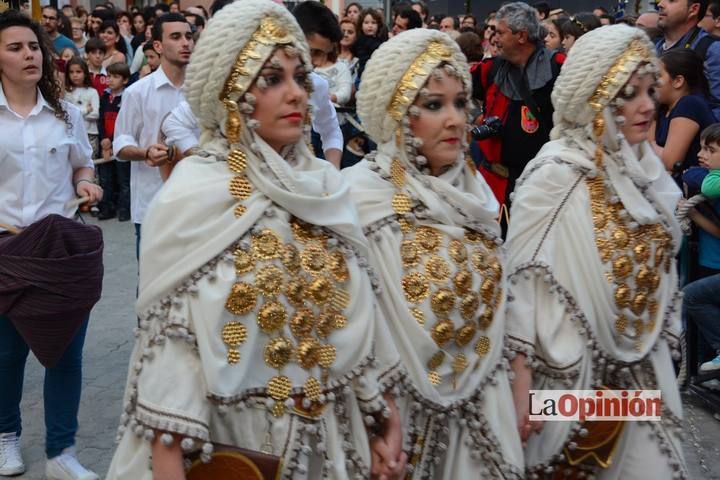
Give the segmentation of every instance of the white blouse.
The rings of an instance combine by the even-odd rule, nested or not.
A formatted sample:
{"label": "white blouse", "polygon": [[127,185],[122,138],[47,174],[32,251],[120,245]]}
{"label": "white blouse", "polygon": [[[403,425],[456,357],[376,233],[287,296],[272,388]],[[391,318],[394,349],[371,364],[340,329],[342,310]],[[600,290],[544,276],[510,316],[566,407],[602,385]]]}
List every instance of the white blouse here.
{"label": "white blouse", "polygon": [[11,108],[0,84],[0,172],[0,222],[19,227],[25,227],[51,214],[59,214],[69,218],[75,214],[76,207],[69,208],[65,205],[76,197],[72,179],[74,170],[84,167],[93,168],[92,153],[81,112],[74,105],[62,102],[69,118],[69,127],[55,116],[55,112],[38,90],[36,105],[25,119]]}

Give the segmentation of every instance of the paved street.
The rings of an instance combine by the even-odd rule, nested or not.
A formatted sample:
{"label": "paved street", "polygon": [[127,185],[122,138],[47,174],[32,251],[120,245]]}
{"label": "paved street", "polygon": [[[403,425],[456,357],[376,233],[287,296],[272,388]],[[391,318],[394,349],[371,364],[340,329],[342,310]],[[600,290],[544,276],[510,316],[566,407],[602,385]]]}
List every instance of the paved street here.
{"label": "paved street", "polygon": [[[133,227],[131,223],[122,223],[112,220],[101,223],[105,234],[105,282],[102,299],[93,312],[85,346],[84,373],[84,386],[80,416],[80,429],[77,441],[81,461],[102,476],[106,473],[112,455],[118,418],[120,414],[127,364],[133,341],[132,330],[136,323],[133,311],[136,285],[136,268]],[[695,402],[686,401],[686,453],[693,479],[720,479],[720,422]],[[33,357],[28,364],[22,409],[24,424],[22,439],[23,454],[29,471],[23,476],[14,478],[40,480],[44,478],[44,433],[42,395],[42,369]]]}

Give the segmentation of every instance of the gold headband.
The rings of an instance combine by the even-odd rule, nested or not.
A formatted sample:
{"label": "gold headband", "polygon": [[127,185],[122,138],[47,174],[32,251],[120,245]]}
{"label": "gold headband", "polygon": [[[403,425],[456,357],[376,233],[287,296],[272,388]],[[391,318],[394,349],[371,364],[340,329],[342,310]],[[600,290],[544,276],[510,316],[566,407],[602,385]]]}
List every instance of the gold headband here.
{"label": "gold headband", "polygon": [[603,77],[595,91],[588,101],[595,114],[593,122],[593,133],[598,144],[595,155],[595,159],[598,166],[602,166],[603,159],[602,138],[605,131],[605,121],[603,115],[604,109],[616,95],[619,90],[628,80],[639,64],[651,62],[653,58],[652,53],[648,48],[646,42],[637,39],[632,41],[628,47]]}
{"label": "gold headband", "polygon": [[257,74],[265,63],[271,56],[278,45],[289,45],[296,42],[296,38],[288,32],[287,28],[279,23],[274,17],[264,17],[250,39],[240,52],[219,96],[220,101],[223,102],[228,112],[226,127],[226,135],[231,144],[238,142],[241,125],[241,119],[239,114],[237,102],[230,98],[232,94],[236,94],[236,98],[247,92]]}
{"label": "gold headband", "polygon": [[430,42],[425,51],[416,58],[402,77],[393,95],[387,110],[391,117],[397,121],[401,120],[412,103],[420,90],[426,82],[428,77],[436,67],[438,67],[442,62],[451,61],[453,57],[451,50],[445,45],[437,41]]}

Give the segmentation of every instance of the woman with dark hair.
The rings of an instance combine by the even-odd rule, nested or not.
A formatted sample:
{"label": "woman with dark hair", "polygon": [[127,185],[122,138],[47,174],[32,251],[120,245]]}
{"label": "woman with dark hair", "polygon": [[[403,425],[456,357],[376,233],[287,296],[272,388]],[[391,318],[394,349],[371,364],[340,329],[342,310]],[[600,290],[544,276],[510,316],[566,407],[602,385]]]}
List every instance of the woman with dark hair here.
{"label": "woman with dark hair", "polygon": [[565,17],[558,19],[548,19],[543,21],[542,24],[545,29],[546,33],[544,40],[546,48],[553,50],[562,50],[563,47],[562,42],[563,38],[562,29],[563,24],[568,21]]}
{"label": "woman with dark hair", "polygon": [[121,11],[116,14],[115,19],[118,26],[120,30],[122,37],[130,40],[132,37],[132,24],[130,15],[125,11]]}
{"label": "woman with dark hair", "polygon": [[471,32],[460,33],[456,41],[462,52],[466,57],[471,70],[479,63],[483,60],[483,55],[482,38],[477,33]]}
{"label": "woman with dark hair", "polygon": [[132,17],[132,35],[131,48],[133,52],[136,52],[138,48],[147,40],[145,35],[147,22],[144,15],[140,12],[136,12]]}
{"label": "woman with dark hair", "polygon": [[357,2],[353,2],[348,4],[346,8],[344,13],[344,17],[349,18],[352,22],[357,22],[362,10],[362,6]]}
{"label": "woman with dark hair", "polygon": [[127,62],[127,46],[120,32],[118,25],[113,21],[104,21],[98,32],[99,38],[105,43],[106,49],[105,57],[103,61],[103,67],[107,68],[110,64],[120,62]]}
{"label": "woman with dark hair", "polygon": [[[0,111],[0,151],[4,153],[0,166],[0,220],[5,223],[0,229],[0,254],[3,266],[14,268],[9,246],[13,242],[25,242],[26,246],[47,244],[34,236],[42,231],[62,249],[68,246],[67,239],[78,234],[86,235],[86,244],[102,243],[100,231],[71,222],[78,206],[72,202],[76,197],[87,197],[92,203],[102,198],[102,191],[95,183],[91,153],[81,111],[61,99],[61,90],[54,77],[55,66],[46,33],[36,22],[14,10],[0,14],[0,103],[5,106]],[[52,294],[43,293],[22,313],[18,307],[23,301],[22,295],[29,295],[21,278],[11,278],[8,268],[0,272],[0,396],[0,476],[21,474],[26,470],[20,454],[21,415],[20,411],[25,365],[30,347],[45,367],[44,396],[46,430],[46,479],[95,479],[99,477],[81,466],[76,457],[74,447],[82,379],[82,352],[89,312],[99,295],[99,286],[94,283],[97,278],[80,254],[74,259],[87,289],[82,292],[85,300],[98,296],[88,303],[78,300],[76,289],[68,293],[70,278],[76,276],[66,269],[67,258],[60,258],[48,268],[48,258],[38,258],[38,251],[33,251],[32,259],[25,259],[17,268],[30,278],[42,278],[36,288],[48,284],[67,295],[64,300],[65,311]],[[53,339],[43,345],[52,349],[52,355],[45,356],[37,341],[40,335]],[[52,305],[52,334],[46,326],[47,305]],[[49,269],[40,276],[38,270],[40,264]],[[24,290],[7,290],[14,285]]]}
{"label": "woman with dark hair", "polygon": [[708,102],[709,87],[704,72],[702,58],[691,49],[676,49],[665,52],[660,58],[660,85],[655,89],[659,106],[654,135],[653,148],[680,186],[682,173],[690,167],[698,164],[698,154],[700,150],[700,132],[715,121]]}
{"label": "woman with dark hair", "polygon": [[562,46],[568,54],[573,45],[581,36],[594,29],[602,26],[599,19],[593,14],[589,12],[582,12],[569,18],[561,27],[562,33]]}

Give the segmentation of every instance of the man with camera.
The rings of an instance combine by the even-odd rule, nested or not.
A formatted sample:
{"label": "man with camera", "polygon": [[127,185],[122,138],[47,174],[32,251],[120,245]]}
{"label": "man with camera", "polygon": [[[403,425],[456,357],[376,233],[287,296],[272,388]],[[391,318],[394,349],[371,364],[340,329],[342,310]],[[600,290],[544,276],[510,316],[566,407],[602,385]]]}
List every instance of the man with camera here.
{"label": "man with camera", "polygon": [[[564,54],[553,52],[544,47],[544,33],[534,8],[523,2],[515,2],[504,5],[497,13],[496,35],[500,56],[487,60],[473,71],[473,87],[475,100],[482,104],[481,124],[472,131],[480,151],[480,170],[504,209],[509,209],[509,195],[525,166],[548,140],[552,125],[552,113],[551,92],[565,58]],[[503,217],[507,220],[507,212],[503,212]]]}

